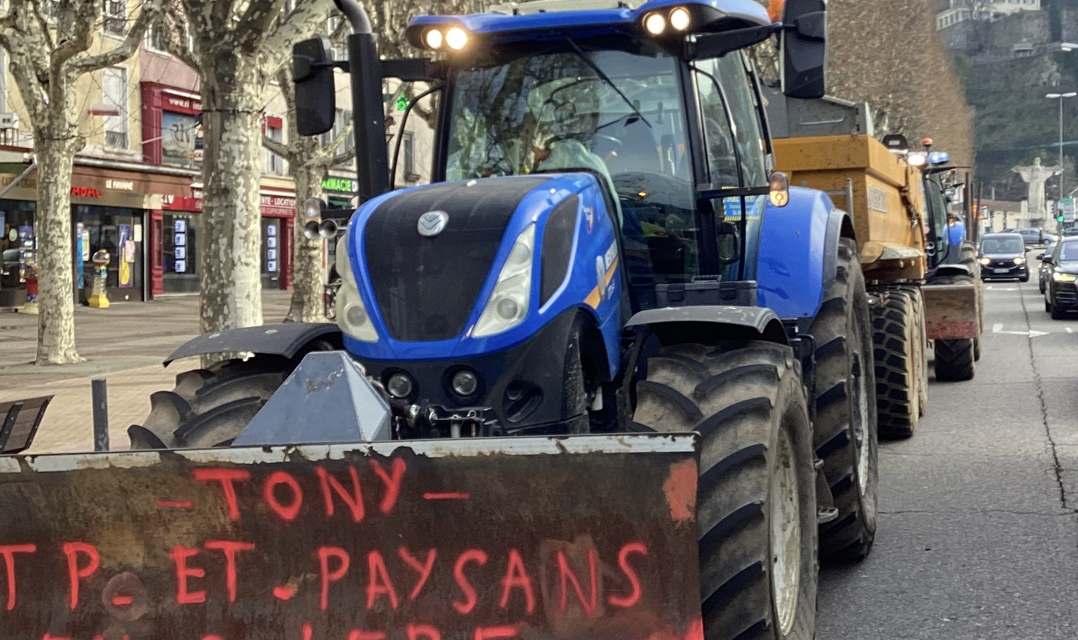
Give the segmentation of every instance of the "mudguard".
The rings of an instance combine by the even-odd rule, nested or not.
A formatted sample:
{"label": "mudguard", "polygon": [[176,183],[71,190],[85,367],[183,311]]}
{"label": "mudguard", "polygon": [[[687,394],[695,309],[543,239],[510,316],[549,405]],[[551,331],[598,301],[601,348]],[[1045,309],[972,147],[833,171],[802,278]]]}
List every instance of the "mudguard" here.
{"label": "mudguard", "polygon": [[840,236],[854,237],[852,223],[847,213],[834,207],[829,197],[821,191],[803,188],[790,188],[790,202],[782,209],[768,204],[763,217],[757,257],[757,306],[771,308],[778,317],[786,319],[815,317],[822,302],[823,295],[836,276],[836,259]]}
{"label": "mudguard", "polygon": [[674,330],[683,333],[687,325],[705,323],[713,326],[711,331],[725,332],[717,337],[724,338],[741,338],[760,339],[787,345],[787,336],[780,320],[771,309],[757,307],[704,305],[645,310],[634,314],[627,324],[627,327],[647,326],[658,333]]}
{"label": "mudguard", "polygon": [[334,348],[340,348],[341,342],[340,330],[336,324],[328,323],[279,323],[221,331],[201,335],[183,344],[168,356],[164,362],[166,366],[173,361],[183,358],[214,353],[239,352],[248,352],[263,355],[274,355],[291,358],[298,354],[305,346],[318,339],[322,339]]}

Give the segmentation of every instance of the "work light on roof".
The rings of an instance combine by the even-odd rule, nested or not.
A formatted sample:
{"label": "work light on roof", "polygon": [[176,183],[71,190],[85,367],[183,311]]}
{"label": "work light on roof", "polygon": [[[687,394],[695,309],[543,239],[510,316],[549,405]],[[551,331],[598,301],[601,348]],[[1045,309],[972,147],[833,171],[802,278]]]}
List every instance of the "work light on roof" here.
{"label": "work light on roof", "polygon": [[428,48],[435,50],[440,49],[443,43],[443,35],[441,31],[437,29],[432,29],[427,31],[424,37],[424,40]]}
{"label": "work light on roof", "polygon": [[663,15],[657,12],[654,12],[647,15],[644,20],[645,29],[652,35],[657,36],[663,34],[666,28],[666,20]]}
{"label": "work light on roof", "polygon": [[684,32],[690,27],[691,21],[691,15],[687,9],[683,7],[677,7],[670,12],[670,24],[675,30]]}
{"label": "work light on roof", "polygon": [[461,50],[466,46],[468,39],[467,33],[461,27],[451,27],[446,32],[445,37],[445,41],[449,48],[457,51]]}

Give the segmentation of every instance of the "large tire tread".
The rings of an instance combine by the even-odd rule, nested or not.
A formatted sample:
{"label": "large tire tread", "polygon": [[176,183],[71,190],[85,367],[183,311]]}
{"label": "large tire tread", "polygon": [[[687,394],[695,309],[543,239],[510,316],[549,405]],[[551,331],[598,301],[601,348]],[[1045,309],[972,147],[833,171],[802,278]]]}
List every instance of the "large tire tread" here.
{"label": "large tire tread", "polygon": [[800,367],[790,348],[769,342],[737,341],[714,347],[697,344],[668,345],[648,361],[647,380],[636,383],[637,403],[633,420],[639,429],[666,432],[698,431],[702,439],[697,507],[701,569],[701,596],[705,636],[710,640],[778,637],[772,605],[769,510],[770,488],[780,429],[789,432],[798,460],[802,547],[801,587],[794,622],[788,638],[812,638],[814,633],[818,567],[815,480],[806,394],[799,375]]}
{"label": "large tire tread", "polygon": [[[854,240],[843,238],[840,242],[835,279],[824,295],[824,301],[809,330],[816,342],[816,419],[814,427],[814,444],[817,456],[822,460],[825,479],[831,490],[834,507],[839,511],[837,519],[820,527],[820,552],[824,559],[838,561],[856,560],[866,556],[871,548],[876,528],[877,446],[876,406],[871,393],[876,389],[874,367],[872,361],[872,329],[866,287]],[[858,476],[858,447],[853,431],[853,418],[857,403],[850,387],[854,380],[852,354],[855,350],[861,353],[861,373],[867,394],[864,421],[865,437],[869,438],[866,489],[862,495]],[[854,335],[859,323],[861,335]],[[855,323],[855,313],[861,320]]]}
{"label": "large tire tread", "polygon": [[918,310],[915,297],[910,292],[897,288],[880,291],[883,302],[872,310],[874,357],[876,380],[876,396],[879,438],[908,438],[914,434],[921,414],[920,407],[918,335]]}
{"label": "large tire tread", "polygon": [[195,448],[226,446],[241,432],[283,382],[294,366],[294,362],[280,358],[255,357],[248,360],[229,360],[217,363],[208,368],[184,372],[177,375],[175,388],[171,391],[160,391],[151,395],[151,411],[142,425],[134,425],[128,429],[132,449]]}

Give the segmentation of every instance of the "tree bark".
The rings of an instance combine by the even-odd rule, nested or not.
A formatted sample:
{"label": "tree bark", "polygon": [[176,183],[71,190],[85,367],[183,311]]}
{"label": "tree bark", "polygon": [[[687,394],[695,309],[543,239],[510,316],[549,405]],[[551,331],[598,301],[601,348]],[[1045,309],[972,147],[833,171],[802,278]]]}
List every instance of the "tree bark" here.
{"label": "tree bark", "polygon": [[321,198],[323,192],[321,186],[325,166],[315,163],[293,165],[296,199],[295,226],[295,249],[293,259],[293,289],[289,308],[285,322],[318,322],[326,320],[323,313],[322,264],[323,248],[323,240],[319,237],[309,240],[304,233],[305,216],[303,204],[308,198]]}
{"label": "tree bark", "polygon": [[205,58],[201,67],[204,141],[202,231],[199,236],[200,302],[200,327],[203,333],[262,324],[261,279],[260,163],[263,157],[261,143],[261,90],[267,78],[259,71],[257,59],[221,51],[217,56]]}
{"label": "tree bark", "polygon": [[[35,364],[64,364],[84,361],[76,351],[74,323],[74,282],[72,213],[70,200],[71,180],[74,156],[79,145],[77,138],[70,134],[63,137],[48,138],[45,132],[35,133],[35,143],[38,162],[38,195],[37,226],[38,248],[36,255],[39,292],[38,343]],[[60,118],[63,114],[51,114],[51,118]]]}

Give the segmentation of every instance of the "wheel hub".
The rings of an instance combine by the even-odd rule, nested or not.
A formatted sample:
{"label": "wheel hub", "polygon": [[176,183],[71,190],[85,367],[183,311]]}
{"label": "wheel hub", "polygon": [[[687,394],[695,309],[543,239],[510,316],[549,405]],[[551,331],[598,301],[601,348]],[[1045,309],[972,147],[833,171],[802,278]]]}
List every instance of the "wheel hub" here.
{"label": "wheel hub", "polygon": [[867,490],[869,458],[869,436],[867,432],[868,400],[869,396],[864,375],[861,351],[854,351],[852,355],[851,378],[850,388],[852,388],[854,413],[851,417],[853,435],[856,447],[857,457],[858,482],[860,494],[863,496]]}
{"label": "wheel hub", "polygon": [[776,623],[781,636],[788,635],[793,625],[798,603],[801,546],[800,533],[800,496],[797,475],[796,461],[789,435],[783,430],[779,437],[775,476],[772,481],[770,494],[770,551],[772,562],[770,575],[776,615]]}

